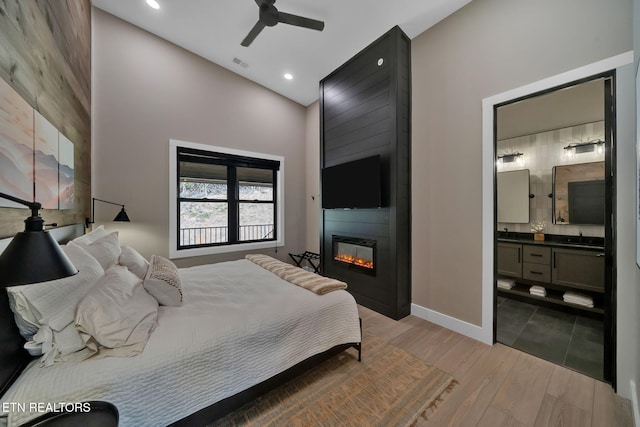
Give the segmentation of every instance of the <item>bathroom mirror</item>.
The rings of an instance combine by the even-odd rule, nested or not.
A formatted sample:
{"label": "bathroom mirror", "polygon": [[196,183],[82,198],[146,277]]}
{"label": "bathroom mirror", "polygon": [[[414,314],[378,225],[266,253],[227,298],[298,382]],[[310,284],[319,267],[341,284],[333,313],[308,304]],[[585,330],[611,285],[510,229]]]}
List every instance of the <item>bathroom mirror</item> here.
{"label": "bathroom mirror", "polygon": [[605,184],[604,161],[597,162],[557,166],[553,167],[553,223],[558,224],[570,224],[603,225],[605,217]]}
{"label": "bathroom mirror", "polygon": [[497,221],[500,223],[529,223],[529,213],[530,175],[528,169],[500,172],[497,175]]}

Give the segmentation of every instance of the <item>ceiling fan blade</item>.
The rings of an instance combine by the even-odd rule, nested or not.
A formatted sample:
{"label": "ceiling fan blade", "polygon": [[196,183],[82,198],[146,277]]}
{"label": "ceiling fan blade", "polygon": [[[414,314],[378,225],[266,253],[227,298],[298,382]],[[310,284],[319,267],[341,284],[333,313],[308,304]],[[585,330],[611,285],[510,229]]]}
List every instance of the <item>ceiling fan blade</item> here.
{"label": "ceiling fan blade", "polygon": [[265,28],[265,24],[260,21],[258,21],[250,31],[249,33],[241,43],[242,46],[247,47],[249,46],[261,31]]}
{"label": "ceiling fan blade", "polygon": [[282,12],[278,12],[278,21],[282,23],[317,30],[322,31],[324,27],[324,22],[312,19],[290,14]]}

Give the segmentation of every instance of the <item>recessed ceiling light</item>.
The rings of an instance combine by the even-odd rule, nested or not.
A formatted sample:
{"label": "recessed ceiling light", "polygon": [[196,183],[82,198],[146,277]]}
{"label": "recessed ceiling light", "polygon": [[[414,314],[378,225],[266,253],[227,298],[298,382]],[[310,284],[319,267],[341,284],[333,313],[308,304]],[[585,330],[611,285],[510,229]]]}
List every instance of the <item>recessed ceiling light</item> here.
{"label": "recessed ceiling light", "polygon": [[293,79],[293,75],[289,73],[285,73],[284,76],[284,78],[288,80],[292,80]]}
{"label": "recessed ceiling light", "polygon": [[159,9],[160,7],[160,6],[156,0],[146,0],[147,4],[154,9]]}

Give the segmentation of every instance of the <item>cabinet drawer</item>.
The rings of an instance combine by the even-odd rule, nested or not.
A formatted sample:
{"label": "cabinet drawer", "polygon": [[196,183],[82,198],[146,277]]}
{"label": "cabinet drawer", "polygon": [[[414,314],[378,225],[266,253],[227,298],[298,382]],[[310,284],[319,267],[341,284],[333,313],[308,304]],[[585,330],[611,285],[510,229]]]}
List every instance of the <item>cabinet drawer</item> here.
{"label": "cabinet drawer", "polygon": [[550,265],[551,257],[551,248],[547,247],[535,246],[527,245],[523,245],[523,261],[526,263],[532,263]]}
{"label": "cabinet drawer", "polygon": [[551,278],[551,269],[549,265],[538,264],[525,262],[523,265],[523,273],[522,277],[526,279],[531,280],[543,282],[550,282]]}

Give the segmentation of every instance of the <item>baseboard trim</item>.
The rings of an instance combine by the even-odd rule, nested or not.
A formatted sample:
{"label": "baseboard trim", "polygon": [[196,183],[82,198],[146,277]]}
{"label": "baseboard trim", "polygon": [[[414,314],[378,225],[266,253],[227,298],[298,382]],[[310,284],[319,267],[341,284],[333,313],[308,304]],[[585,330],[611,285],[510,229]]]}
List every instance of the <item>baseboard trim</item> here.
{"label": "baseboard trim", "polygon": [[415,316],[466,336],[489,345],[493,345],[493,342],[491,334],[487,334],[485,330],[481,327],[452,317],[424,307],[415,304],[411,304],[411,314]]}
{"label": "baseboard trim", "polygon": [[632,409],[633,411],[634,425],[640,427],[640,405],[638,401],[638,397],[636,385],[634,380],[630,380],[630,385]]}

